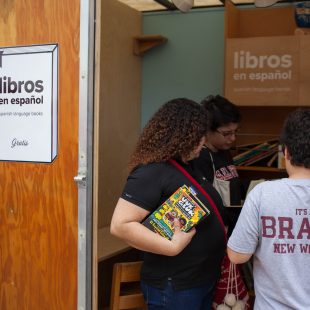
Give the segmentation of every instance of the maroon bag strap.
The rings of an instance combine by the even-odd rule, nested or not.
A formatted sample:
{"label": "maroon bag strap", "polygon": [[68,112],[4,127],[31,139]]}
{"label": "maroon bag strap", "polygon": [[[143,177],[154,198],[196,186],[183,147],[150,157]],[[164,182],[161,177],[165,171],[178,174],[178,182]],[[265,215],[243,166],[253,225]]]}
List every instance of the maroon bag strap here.
{"label": "maroon bag strap", "polygon": [[188,178],[203,195],[208,201],[213,209],[223,229],[225,236],[226,241],[227,239],[227,238],[225,226],[222,218],[217,208],[215,203],[211,197],[194,178],[178,163],[175,160],[171,159],[168,161],[174,166]]}

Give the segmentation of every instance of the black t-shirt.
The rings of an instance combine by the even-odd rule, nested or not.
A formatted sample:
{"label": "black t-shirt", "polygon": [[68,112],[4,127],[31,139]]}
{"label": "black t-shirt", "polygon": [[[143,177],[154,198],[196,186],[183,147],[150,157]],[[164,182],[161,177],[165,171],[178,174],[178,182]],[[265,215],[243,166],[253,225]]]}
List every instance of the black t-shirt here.
{"label": "black t-shirt", "polygon": [[[210,154],[211,153],[213,160],[215,171],[216,177],[222,180],[229,181],[230,185],[230,199],[231,205],[241,205],[242,198],[244,200],[245,192],[244,187],[239,177],[231,155],[229,150],[220,150],[216,152],[212,152],[211,150],[205,147],[201,151],[200,156],[196,159],[190,162],[191,166],[195,173],[199,182],[208,182],[213,183],[214,173],[213,166]],[[241,209],[240,207],[236,208],[228,207],[226,211],[228,218],[228,235],[229,237],[236,223],[240,213]]]}
{"label": "black t-shirt", "polygon": [[[162,288],[168,279],[171,280],[176,289],[183,289],[197,286],[209,283],[213,283],[218,279],[220,272],[220,265],[225,252],[226,247],[224,233],[218,219],[210,207],[210,215],[200,222],[196,227],[196,233],[190,243],[181,253],[176,256],[171,257],[145,252],[141,276],[144,281],[156,287]],[[162,203],[167,199],[181,186],[185,184],[195,188],[187,178],[178,170],[173,166],[168,163],[154,163],[139,167],[130,174],[121,197],[126,200],[142,208],[152,212]],[[214,201],[225,222],[224,209],[220,196],[210,184],[204,184],[204,188]],[[205,197],[195,189],[198,193],[198,197],[204,204],[209,205]],[[189,165],[181,164],[194,178],[195,176]]]}

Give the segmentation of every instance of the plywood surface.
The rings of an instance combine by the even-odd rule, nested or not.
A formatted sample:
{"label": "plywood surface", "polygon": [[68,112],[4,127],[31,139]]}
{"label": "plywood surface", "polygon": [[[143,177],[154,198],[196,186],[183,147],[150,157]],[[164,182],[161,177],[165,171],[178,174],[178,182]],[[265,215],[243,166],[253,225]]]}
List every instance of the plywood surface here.
{"label": "plywood surface", "polygon": [[110,228],[111,227],[107,226],[98,230],[98,262],[108,259],[114,256],[116,256],[130,249],[131,248],[128,244],[114,236],[110,234]]}
{"label": "plywood surface", "polygon": [[266,36],[274,36],[293,35],[296,27],[294,16],[294,6],[282,7],[254,8],[239,8],[235,6],[229,1],[227,1],[225,7],[225,38],[240,38]]}
{"label": "plywood surface", "polygon": [[248,143],[261,142],[266,140],[275,139],[279,138],[283,124],[289,113],[296,109],[293,107],[267,107],[262,106],[260,107],[239,107],[240,112],[242,116],[240,131],[236,141],[237,145],[242,145]]}
{"label": "plywood surface", "polygon": [[102,227],[110,224],[112,214],[123,187],[128,174],[127,165],[130,156],[138,137],[140,128],[141,82],[141,58],[133,54],[133,38],[142,34],[142,18],[141,13],[115,0],[102,1],[101,18],[100,76],[99,138],[98,189],[98,226]]}
{"label": "plywood surface", "polygon": [[[0,162],[0,310],[45,309],[61,309],[72,310],[77,308],[77,187],[73,179],[77,171],[78,129],[79,21],[79,8],[80,4],[78,0],[65,1],[55,0],[26,0],[20,1],[2,0],[0,14],[0,46],[9,46],[54,43],[59,43],[59,150],[57,159],[51,164]],[[1,138],[6,134],[2,131]]]}

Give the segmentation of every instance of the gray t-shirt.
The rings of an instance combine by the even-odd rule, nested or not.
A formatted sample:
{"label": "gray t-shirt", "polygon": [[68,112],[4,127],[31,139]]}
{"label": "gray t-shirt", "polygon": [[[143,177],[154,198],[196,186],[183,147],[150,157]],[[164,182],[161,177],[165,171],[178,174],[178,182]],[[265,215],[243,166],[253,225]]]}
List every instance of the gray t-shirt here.
{"label": "gray t-shirt", "polygon": [[253,263],[254,281],[256,298],[254,310],[282,310],[286,309],[309,310],[310,306],[310,179],[286,179],[267,181],[257,185],[248,195],[235,228],[228,242],[228,246],[233,250],[240,253],[254,253]]}

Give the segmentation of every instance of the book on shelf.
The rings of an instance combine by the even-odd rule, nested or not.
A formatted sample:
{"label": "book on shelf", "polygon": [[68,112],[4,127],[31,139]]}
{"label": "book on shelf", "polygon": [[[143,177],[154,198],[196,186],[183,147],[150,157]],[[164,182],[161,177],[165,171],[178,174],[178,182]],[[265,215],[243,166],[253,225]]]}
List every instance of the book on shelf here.
{"label": "book on shelf", "polygon": [[277,162],[278,156],[278,152],[277,152],[268,160],[267,165],[267,167],[271,167],[273,164]]}
{"label": "book on shelf", "polygon": [[238,144],[235,148],[239,153],[247,151],[251,149],[267,142],[272,144],[278,142],[278,138],[273,138],[271,139],[265,140],[261,140],[253,142],[244,143],[242,144]]}
{"label": "book on shelf", "polygon": [[278,162],[277,162],[279,170],[280,169],[285,169],[286,167],[285,163],[285,159],[284,154],[282,150],[282,145],[279,145],[278,148]]}
{"label": "book on shelf", "polygon": [[189,231],[192,227],[196,226],[199,222],[210,214],[209,208],[199,200],[195,191],[192,187],[184,185],[179,188],[163,203],[142,222],[142,224],[151,230],[170,240],[172,239],[174,232],[174,220],[178,218],[180,225],[180,229],[185,232]]}
{"label": "book on shelf", "polygon": [[251,180],[248,187],[246,194],[246,197],[252,189],[257,185],[267,180],[265,179],[257,179],[255,180]]}
{"label": "book on shelf", "polygon": [[256,155],[249,159],[241,163],[241,165],[245,166],[249,166],[250,165],[258,162],[265,158],[270,157],[276,153],[276,154],[278,153],[278,149],[277,145],[273,147]]}
{"label": "book on shelf", "polygon": [[238,164],[252,157],[269,148],[270,145],[266,142],[259,144],[237,155],[233,157],[235,164]]}
{"label": "book on shelf", "polygon": [[275,142],[275,140],[270,140],[272,141],[266,141],[253,146],[249,149],[233,157],[234,163],[235,165],[242,166],[247,166],[260,162],[264,159],[265,159],[264,164],[267,165],[267,161],[276,153],[278,152],[278,142]]}

